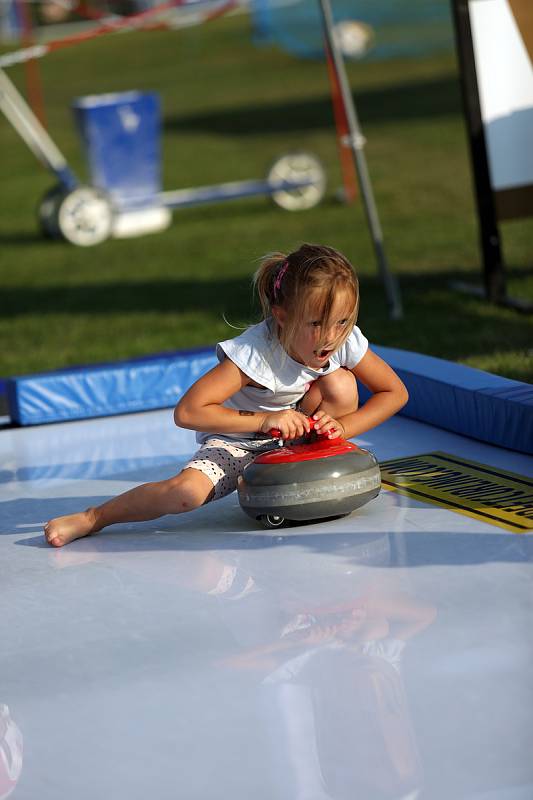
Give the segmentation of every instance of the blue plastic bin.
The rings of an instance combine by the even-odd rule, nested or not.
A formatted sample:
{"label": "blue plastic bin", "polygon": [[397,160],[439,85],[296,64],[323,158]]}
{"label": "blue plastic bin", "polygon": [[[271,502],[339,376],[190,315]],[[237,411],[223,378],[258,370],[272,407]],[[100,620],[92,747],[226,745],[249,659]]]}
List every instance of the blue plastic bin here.
{"label": "blue plastic bin", "polygon": [[119,210],[139,209],[154,205],[156,195],[161,191],[160,138],[160,101],[157,93],[143,93],[136,91],[80,97],[73,102],[73,109],[86,151],[86,156],[90,167],[92,184],[96,187],[107,190]]}

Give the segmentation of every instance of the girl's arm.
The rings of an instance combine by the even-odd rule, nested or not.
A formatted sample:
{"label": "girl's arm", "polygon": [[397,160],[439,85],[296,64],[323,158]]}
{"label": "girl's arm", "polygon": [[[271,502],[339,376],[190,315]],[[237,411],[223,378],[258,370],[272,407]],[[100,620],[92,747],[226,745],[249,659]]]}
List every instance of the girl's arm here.
{"label": "girl's arm", "polygon": [[339,420],[345,429],[345,437],[349,438],[362,434],[387,420],[396,413],[407,403],[408,397],[407,389],[401,380],[391,367],[372,351],[368,349],[365,355],[352,371],[358,381],[362,382],[372,393],[371,397],[356,412],[343,416]]}
{"label": "girl's arm", "polygon": [[270,430],[274,428],[280,430],[282,439],[296,438],[309,431],[310,425],[308,419],[302,414],[291,409],[277,412],[256,412],[245,410],[240,411],[224,407],[222,403],[251,382],[250,378],[237,367],[230,359],[226,358],[192,385],[178,403],[174,411],[174,421],[179,427],[210,433],[249,433],[262,432],[267,436]]}

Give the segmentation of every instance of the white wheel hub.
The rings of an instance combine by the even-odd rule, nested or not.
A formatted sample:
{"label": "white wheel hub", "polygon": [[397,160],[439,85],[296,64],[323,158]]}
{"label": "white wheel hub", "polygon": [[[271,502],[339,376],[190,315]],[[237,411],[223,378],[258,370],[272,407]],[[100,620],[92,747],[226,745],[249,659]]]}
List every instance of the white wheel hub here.
{"label": "white wheel hub", "polygon": [[303,152],[295,152],[280,157],[272,166],[267,177],[269,183],[276,185],[287,183],[297,184],[294,188],[286,187],[272,192],[272,197],[275,203],[285,210],[305,210],[313,207],[321,201],[325,193],[326,179],[324,170],[320,162],[314,155]]}
{"label": "white wheel hub", "polygon": [[111,233],[113,224],[113,209],[107,196],[99,190],[89,187],[79,187],[67,194],[59,205],[57,213],[57,224],[60,234],[68,241],[79,246],[90,246],[98,244],[107,239]]}

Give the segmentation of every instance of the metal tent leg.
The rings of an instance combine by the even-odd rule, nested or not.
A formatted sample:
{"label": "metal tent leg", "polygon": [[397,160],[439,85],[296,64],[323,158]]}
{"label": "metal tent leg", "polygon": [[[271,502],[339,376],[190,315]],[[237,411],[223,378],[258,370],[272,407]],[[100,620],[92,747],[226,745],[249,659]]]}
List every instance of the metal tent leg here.
{"label": "metal tent leg", "polygon": [[65,188],[73,188],[77,183],[76,179],[67,164],[66,160],[28,105],[6,74],[4,70],[0,68],[0,109],[39,161],[55,174]]}
{"label": "metal tent leg", "polygon": [[333,35],[333,19],[329,0],[319,0],[323,22],[326,44],[331,54],[335,71],[336,71],[349,129],[349,145],[352,151],[368,223],[373,242],[379,273],[385,289],[391,319],[402,319],[403,313],[400,293],[396,278],[390,271],[385,254],[383,242],[383,236],[364,154],[364,148],[365,140],[361,132],[355,107],[348,82],[343,58]]}

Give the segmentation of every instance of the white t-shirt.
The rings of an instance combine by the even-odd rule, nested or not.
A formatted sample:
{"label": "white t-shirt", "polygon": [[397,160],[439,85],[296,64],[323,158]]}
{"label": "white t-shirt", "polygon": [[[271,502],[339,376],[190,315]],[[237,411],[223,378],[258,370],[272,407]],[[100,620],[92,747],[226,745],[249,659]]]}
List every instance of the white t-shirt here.
{"label": "white t-shirt", "polygon": [[[324,368],[316,369],[304,365],[293,359],[282,347],[276,334],[273,320],[270,318],[249,328],[238,337],[218,343],[216,351],[220,363],[227,357],[244,373],[263,388],[247,385],[223,403],[225,407],[256,412],[265,411],[279,411],[295,407],[302,398],[312,382],[323,375],[331,373],[344,366],[350,369],[356,366],[368,350],[368,340],[356,325],[340,349],[330,357]],[[272,441],[256,434],[217,434],[198,432],[197,441],[202,442],[211,437],[222,438],[246,449],[257,449]]]}

